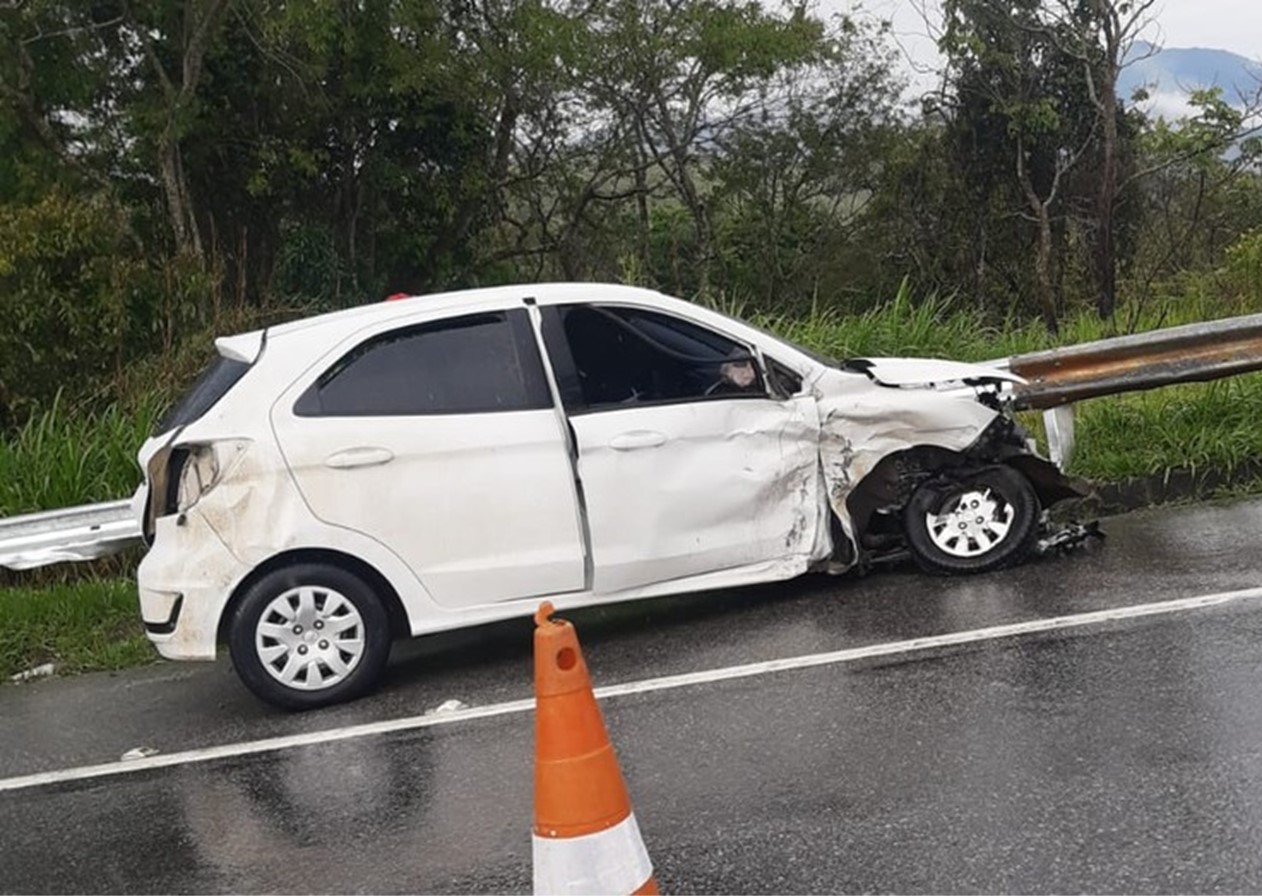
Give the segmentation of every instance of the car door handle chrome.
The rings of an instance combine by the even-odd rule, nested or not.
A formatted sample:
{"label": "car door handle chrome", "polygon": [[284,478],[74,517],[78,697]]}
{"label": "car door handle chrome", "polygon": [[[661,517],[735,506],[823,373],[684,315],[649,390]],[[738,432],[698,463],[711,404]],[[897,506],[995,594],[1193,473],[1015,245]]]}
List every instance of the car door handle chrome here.
{"label": "car door handle chrome", "polygon": [[623,433],[614,437],[609,444],[611,448],[621,451],[657,447],[664,444],[667,440],[665,435],[659,432],[644,430],[638,430]]}
{"label": "car door handle chrome", "polygon": [[337,452],[326,458],[324,462],[326,467],[337,469],[346,469],[379,465],[390,462],[394,457],[393,452],[386,448],[365,446],[352,448]]}

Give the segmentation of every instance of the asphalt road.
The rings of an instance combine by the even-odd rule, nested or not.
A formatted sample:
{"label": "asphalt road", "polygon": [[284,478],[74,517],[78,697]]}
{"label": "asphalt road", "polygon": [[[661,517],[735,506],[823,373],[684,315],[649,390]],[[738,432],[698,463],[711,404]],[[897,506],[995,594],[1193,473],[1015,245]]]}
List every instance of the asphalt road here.
{"label": "asphalt road", "polygon": [[[602,704],[660,885],[670,892],[1245,892],[1262,890],[1262,589],[1198,607],[1186,599],[1262,587],[1262,501],[1146,512],[1107,521],[1104,546],[982,577],[943,581],[905,570],[639,603],[573,614],[598,687],[829,652],[822,664],[608,697]],[[224,665],[173,665],[0,689],[0,888],[6,892],[518,892],[530,889],[532,715],[513,706],[530,696],[530,627],[524,622],[413,643],[398,652],[384,691],[355,704],[303,715],[278,714],[253,701]],[[1012,634],[987,628],[1071,616],[1081,624]],[[451,700],[498,715],[425,714]],[[969,643],[909,642],[980,630]],[[1170,612],[1138,617],[1126,609],[1157,602]],[[123,753],[143,746],[156,757],[121,765]],[[1083,619],[1081,614],[1120,609],[1120,619]]]}

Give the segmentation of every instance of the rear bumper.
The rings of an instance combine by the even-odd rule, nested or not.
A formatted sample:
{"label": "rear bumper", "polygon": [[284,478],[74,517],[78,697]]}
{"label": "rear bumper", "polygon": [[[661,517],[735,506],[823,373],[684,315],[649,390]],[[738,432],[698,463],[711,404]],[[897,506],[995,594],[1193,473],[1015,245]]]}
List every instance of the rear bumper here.
{"label": "rear bumper", "polygon": [[215,659],[219,623],[235,584],[249,571],[234,558],[217,535],[194,508],[181,518],[174,515],[157,519],[154,543],[140,564],[137,576],[142,620],[147,636],[164,658],[175,660],[211,660]]}

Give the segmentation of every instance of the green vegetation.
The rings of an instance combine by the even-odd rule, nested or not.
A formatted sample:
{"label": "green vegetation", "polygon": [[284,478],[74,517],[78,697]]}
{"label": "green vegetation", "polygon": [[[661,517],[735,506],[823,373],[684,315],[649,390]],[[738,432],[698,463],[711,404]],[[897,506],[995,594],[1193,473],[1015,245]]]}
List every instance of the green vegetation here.
{"label": "green vegetation", "polygon": [[51,661],[60,673],[126,668],[148,662],[156,656],[144,635],[139,619],[134,581],[104,580],[32,588],[14,587],[0,589],[0,679],[6,680],[11,676]]}
{"label": "green vegetation", "polygon": [[0,442],[0,517],[129,497],[140,480],[135,454],[154,423],[156,406],[153,402],[128,412],[114,404],[100,411],[77,412],[54,400],[50,407],[31,418],[11,436]]}
{"label": "green vegetation", "polygon": [[[1262,457],[1262,428],[1255,423],[1262,404],[1262,375],[1249,375],[1212,383],[1188,385],[1087,401],[1077,406],[1078,447],[1072,472],[1095,480],[1108,481],[1135,475],[1163,474],[1177,468],[1232,470],[1253,457]],[[990,323],[981,311],[933,296],[915,302],[906,283],[887,305],[854,316],[823,308],[801,317],[771,316],[732,306],[724,308],[806,347],[836,358],[870,355],[938,357],[969,361],[990,360],[1118,335],[1116,326],[1085,309],[1065,320],[1059,337],[1051,337],[1038,320],[1002,326]],[[58,401],[32,419],[0,443],[0,516],[120,498],[130,495],[140,479],[134,456],[162,406],[152,397],[134,402],[132,411],[114,404],[98,412],[75,410]],[[1136,310],[1123,306],[1138,331],[1214,318],[1216,312],[1243,312],[1248,309],[1209,305],[1207,300],[1185,299]],[[1030,415],[1031,429],[1038,430],[1038,415]]]}

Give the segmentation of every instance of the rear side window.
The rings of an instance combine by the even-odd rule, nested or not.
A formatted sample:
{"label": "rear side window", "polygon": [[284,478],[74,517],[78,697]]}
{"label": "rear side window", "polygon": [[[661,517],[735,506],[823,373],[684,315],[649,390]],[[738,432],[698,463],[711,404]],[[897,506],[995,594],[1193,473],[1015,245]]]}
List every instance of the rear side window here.
{"label": "rear side window", "polygon": [[299,399],[294,409],[298,416],[381,416],[480,413],[548,408],[552,404],[543,368],[526,313],[516,310],[467,316],[393,331],[367,340],[337,361]]}
{"label": "rear side window", "polygon": [[213,407],[244,375],[251,368],[249,363],[216,355],[215,360],[207,367],[187,394],[161,417],[155,426],[153,434],[158,435],[197,420]]}

